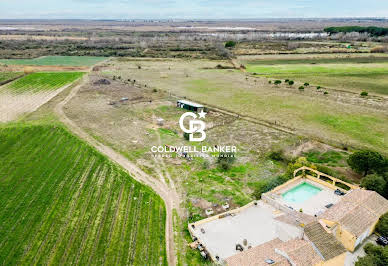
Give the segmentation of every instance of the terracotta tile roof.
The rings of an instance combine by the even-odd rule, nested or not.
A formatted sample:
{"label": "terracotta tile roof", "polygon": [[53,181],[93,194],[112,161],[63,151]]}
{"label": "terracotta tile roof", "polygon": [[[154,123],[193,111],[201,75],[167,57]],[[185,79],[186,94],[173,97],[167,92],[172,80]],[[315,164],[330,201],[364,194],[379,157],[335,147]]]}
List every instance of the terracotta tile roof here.
{"label": "terracotta tile roof", "polygon": [[347,230],[356,236],[358,236],[364,232],[379,219],[382,214],[388,212],[388,200],[387,200],[376,192],[367,190],[356,189],[343,196],[340,202],[339,202],[329,209],[322,215],[318,218],[326,219],[332,221],[337,222]]}
{"label": "terracotta tile roof", "polygon": [[379,218],[380,217],[376,215],[361,205],[353,209],[353,210],[343,217],[338,221],[341,226],[356,236],[359,236],[374,224]]}
{"label": "terracotta tile roof", "polygon": [[275,218],[275,220],[286,223],[292,225],[296,226],[300,226],[302,224],[308,224],[318,220],[317,218],[307,214],[294,211],[292,215],[287,213],[286,213]]}
{"label": "terracotta tile roof", "polygon": [[367,208],[371,210],[373,212],[378,216],[380,217],[388,211],[388,200],[387,200],[376,192],[374,192],[370,197],[365,200],[363,205]]}
{"label": "terracotta tile roof", "polygon": [[332,221],[338,221],[342,218],[348,213],[352,211],[352,210],[358,205],[353,202],[348,202],[343,200],[345,199],[342,199],[342,200],[327,210],[320,216],[318,217],[321,218],[326,219]]}
{"label": "terracotta tile roof", "polygon": [[264,260],[269,259],[275,260],[275,266],[290,266],[291,264],[287,258],[295,265],[300,266],[309,266],[314,265],[322,261],[322,260],[309,241],[296,239],[283,242],[278,238],[228,258],[226,260],[227,266],[269,266]]}
{"label": "terracotta tile roof", "polygon": [[247,250],[238,254],[232,256],[226,259],[227,265],[232,266],[269,266],[265,261],[267,259],[271,259],[274,261],[276,266],[281,265],[285,265],[289,266],[287,259],[280,255],[275,252],[275,248],[283,242],[278,238],[270,241],[263,244]]}
{"label": "terracotta tile roof", "polygon": [[327,232],[318,221],[305,226],[304,232],[307,237],[313,244],[320,253],[325,260],[329,260],[333,258],[346,252],[346,250],[340,242],[336,239],[334,235]]}
{"label": "terracotta tile roof", "polygon": [[309,266],[314,265],[322,261],[322,259],[314,249],[310,242],[303,240],[296,239],[292,240],[282,243],[277,249],[281,252],[285,252],[286,254],[294,265],[303,266]]}

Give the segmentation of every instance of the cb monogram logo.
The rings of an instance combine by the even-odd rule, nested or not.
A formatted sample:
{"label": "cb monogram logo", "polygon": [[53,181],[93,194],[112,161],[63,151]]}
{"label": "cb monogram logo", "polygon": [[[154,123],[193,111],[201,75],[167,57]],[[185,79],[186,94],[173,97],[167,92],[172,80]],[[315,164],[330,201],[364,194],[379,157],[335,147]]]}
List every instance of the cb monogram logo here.
{"label": "cb monogram logo", "polygon": [[[189,133],[189,141],[194,142],[200,142],[206,139],[206,134],[204,130],[205,130],[206,126],[205,122],[204,122],[200,120],[196,120],[197,116],[195,113],[191,112],[185,112],[180,118],[179,123],[180,127],[185,133]],[[186,117],[191,117],[194,119],[189,121],[189,129],[187,129],[184,125],[184,121]],[[205,118],[206,113],[202,111],[199,114],[199,118]],[[195,138],[194,133],[201,134],[201,136],[200,137],[196,137]]]}

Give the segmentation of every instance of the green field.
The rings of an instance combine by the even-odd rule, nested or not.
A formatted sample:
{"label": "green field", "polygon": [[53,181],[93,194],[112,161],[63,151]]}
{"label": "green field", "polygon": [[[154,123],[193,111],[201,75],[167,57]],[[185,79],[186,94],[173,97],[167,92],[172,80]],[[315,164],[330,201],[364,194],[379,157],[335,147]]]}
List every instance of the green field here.
{"label": "green field", "polygon": [[5,82],[9,80],[11,80],[18,77],[19,76],[23,75],[22,74],[21,72],[0,72],[0,83]]}
{"label": "green field", "polygon": [[[120,75],[124,79],[133,78],[141,84],[167,91],[192,100],[215,106],[288,127],[294,129],[301,135],[319,138],[329,142],[333,141],[342,145],[372,148],[384,152],[388,149],[386,140],[388,136],[388,127],[386,114],[378,110],[374,110],[358,104],[344,103],[332,97],[332,93],[326,96],[323,94],[323,90],[317,91],[315,87],[306,88],[304,92],[299,92],[297,83],[292,89],[284,85],[278,86],[268,83],[267,78],[253,78],[240,71],[234,70],[224,70],[214,69],[218,63],[226,66],[227,62],[199,60],[172,60],[163,62],[146,60],[138,61],[117,63],[118,70],[104,73],[108,75]],[[356,100],[360,99],[360,95],[352,95],[344,94],[345,101],[351,96]],[[308,82],[314,84],[311,79],[303,79],[302,82]],[[322,75],[316,78],[321,86]],[[300,66],[293,64],[286,66],[293,68]],[[356,70],[361,71],[362,67],[355,66]],[[364,64],[369,67],[377,64]],[[388,66],[388,64],[379,64],[382,70],[382,65]],[[317,74],[310,73],[311,78]],[[341,79],[346,83],[347,79]],[[333,74],[327,73],[328,77]],[[138,64],[142,66],[139,70]],[[271,66],[275,71],[276,67]]]}
{"label": "green field", "polygon": [[[270,60],[256,61],[247,64],[247,71],[259,75],[271,78],[284,79],[291,79],[303,83],[307,82],[314,85],[347,90],[357,92],[366,91],[372,93],[376,93],[388,95],[388,62],[383,63],[384,58],[377,60],[379,63],[369,61],[370,59],[359,59],[359,62],[368,61],[369,62],[365,63],[358,63],[355,57],[346,59],[322,59],[314,60],[310,59],[302,60],[279,60],[278,65],[275,60]],[[353,63],[347,63],[346,60],[355,62]],[[312,64],[315,60],[316,64]],[[344,62],[339,63],[335,61]]]}
{"label": "green field", "polygon": [[347,63],[388,63],[388,56],[377,57],[371,56],[349,57],[313,57],[315,58],[307,57],[300,60],[301,56],[292,58],[285,56],[286,58],[281,59],[280,57],[254,60],[248,60],[244,62],[245,64],[256,65],[273,65],[296,64],[313,64],[311,65],[320,64],[337,64],[342,63],[340,64]]}
{"label": "green field", "polygon": [[45,66],[92,66],[102,61],[107,59],[106,57],[102,57],[80,56],[45,56],[41,57],[32,59],[0,59],[0,63],[11,65],[24,65]]}
{"label": "green field", "polygon": [[64,86],[73,82],[85,74],[82,72],[43,72],[39,73],[33,73],[19,79],[7,85],[6,88],[14,92],[18,93],[29,92],[50,91],[58,89]]}
{"label": "green field", "polygon": [[2,265],[74,265],[166,265],[165,232],[165,210],[163,201],[151,189],[136,182],[125,172],[106,158],[59,126],[50,126],[46,125],[30,126],[22,126],[0,127],[0,261]]}

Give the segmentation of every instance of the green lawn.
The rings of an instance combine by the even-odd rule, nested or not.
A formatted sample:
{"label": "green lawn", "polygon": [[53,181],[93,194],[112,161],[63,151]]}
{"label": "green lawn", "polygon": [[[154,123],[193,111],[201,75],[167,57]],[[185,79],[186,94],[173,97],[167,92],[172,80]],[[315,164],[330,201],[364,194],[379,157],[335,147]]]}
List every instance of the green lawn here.
{"label": "green lawn", "polygon": [[299,63],[294,62],[285,64],[281,59],[281,63],[275,65],[274,62],[268,65],[261,64],[264,62],[249,64],[247,64],[247,71],[259,75],[271,78],[284,79],[289,79],[304,83],[307,82],[313,85],[317,85],[332,88],[343,89],[356,92],[367,91],[367,92],[388,95],[388,63],[336,63],[334,62],[322,64],[309,64],[303,63],[299,60],[293,60],[295,61],[299,61]]}
{"label": "green lawn", "polygon": [[18,93],[29,92],[50,91],[58,89],[64,86],[73,82],[79,78],[80,78],[85,74],[82,72],[43,72],[39,73],[33,73],[23,77],[7,85],[6,88],[14,92]]}
{"label": "green lawn", "polygon": [[24,126],[9,126],[0,128],[0,262],[5,265],[72,265],[167,265],[165,243],[165,209],[163,201],[149,188],[138,183],[119,167],[61,127],[44,125]]}
{"label": "green lawn", "polygon": [[92,66],[108,58],[104,57],[80,56],[46,56],[32,59],[0,59],[0,63],[11,65],[24,65],[45,66]]}
{"label": "green lawn", "polygon": [[0,83],[5,82],[9,80],[11,80],[18,77],[19,76],[23,75],[22,74],[21,72],[0,72]]}

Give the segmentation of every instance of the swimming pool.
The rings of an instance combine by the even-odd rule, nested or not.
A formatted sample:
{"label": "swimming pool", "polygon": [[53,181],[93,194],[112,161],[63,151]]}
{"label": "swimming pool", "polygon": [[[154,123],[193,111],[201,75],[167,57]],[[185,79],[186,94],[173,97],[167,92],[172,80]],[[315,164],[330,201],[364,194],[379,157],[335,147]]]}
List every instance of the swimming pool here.
{"label": "swimming pool", "polygon": [[306,182],[305,182],[298,185],[286,192],[282,194],[283,199],[287,202],[290,203],[301,203],[309,199],[321,191],[321,189]]}

